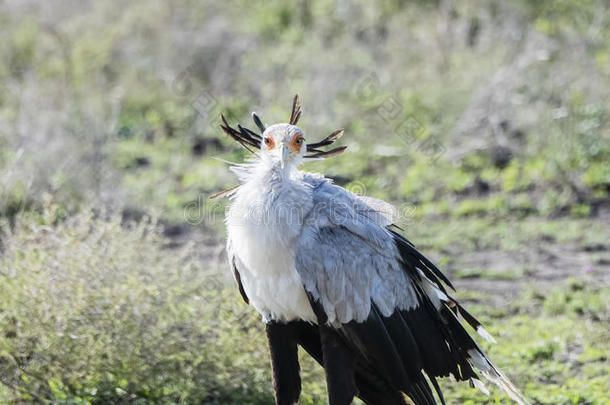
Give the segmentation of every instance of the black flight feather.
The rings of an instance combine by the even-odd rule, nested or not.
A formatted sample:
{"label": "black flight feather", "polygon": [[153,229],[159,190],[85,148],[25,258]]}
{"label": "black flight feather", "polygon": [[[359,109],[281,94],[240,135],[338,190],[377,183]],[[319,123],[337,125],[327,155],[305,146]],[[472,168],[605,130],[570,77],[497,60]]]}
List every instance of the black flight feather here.
{"label": "black flight feather", "polygon": [[[389,231],[394,237],[395,242],[400,252],[403,257],[415,259],[416,260],[410,260],[410,264],[416,266],[422,270],[431,281],[435,282],[443,292],[446,292],[439,279],[442,281],[453,290],[456,291],[450,280],[428,259],[415,248],[414,245],[401,235],[392,229],[388,229]],[[428,276],[429,273],[433,273],[433,277]],[[419,266],[420,262],[423,266]]]}
{"label": "black flight feather", "polygon": [[435,377],[430,377],[429,375],[429,380],[430,380],[440,400],[442,405],[446,405],[446,403],[443,395],[439,385]]}
{"label": "black flight feather", "polygon": [[483,326],[482,325],[480,321],[479,321],[472,315],[456,300],[451,297],[449,297],[453,303],[458,307],[459,313],[470,326],[476,331],[478,331],[478,328]]}
{"label": "black flight feather", "polygon": [[[355,358],[355,379],[358,390],[357,396],[363,400],[366,404],[373,405],[404,405],[404,401],[395,393],[393,393],[388,383],[377,374],[374,369],[368,366],[360,355],[354,354]],[[296,338],[299,345],[323,367],[323,357],[321,344],[320,331],[317,326],[305,321],[291,321],[297,325],[297,329]],[[339,336],[335,330],[335,332]]]}

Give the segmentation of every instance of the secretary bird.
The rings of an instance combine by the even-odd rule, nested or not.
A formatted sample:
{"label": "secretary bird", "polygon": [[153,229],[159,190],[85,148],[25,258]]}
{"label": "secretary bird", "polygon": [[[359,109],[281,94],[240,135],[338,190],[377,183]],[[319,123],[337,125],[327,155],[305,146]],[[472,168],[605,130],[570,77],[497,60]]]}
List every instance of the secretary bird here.
{"label": "secretary bird", "polygon": [[436,378],[450,376],[487,392],[477,374],[500,386],[517,404],[526,405],[528,401],[490,360],[460,323],[461,318],[488,341],[495,341],[478,321],[450,296],[445,287],[454,288],[448,278],[407,239],[393,222],[393,207],[382,201],[354,194],[321,175],[298,170],[298,166],[306,160],[327,158],[342,153],[346,147],[323,150],[344,135],[339,129],[319,142],[306,143],[302,129],[296,126],[301,114],[299,99],[295,96],[289,122],[266,127],[256,113],[251,114],[260,134],[238,124],[234,129],[222,115],[222,131],[254,154],[250,160],[230,167],[241,182],[238,186],[216,195],[230,197],[231,203],[226,215],[228,258],[241,295],[262,317],[268,337],[276,405],[296,404],[301,388],[297,350],[299,345],[324,367],[330,405],[348,405],[356,395],[368,405],[437,404],[430,383],[441,403],[446,404]]}

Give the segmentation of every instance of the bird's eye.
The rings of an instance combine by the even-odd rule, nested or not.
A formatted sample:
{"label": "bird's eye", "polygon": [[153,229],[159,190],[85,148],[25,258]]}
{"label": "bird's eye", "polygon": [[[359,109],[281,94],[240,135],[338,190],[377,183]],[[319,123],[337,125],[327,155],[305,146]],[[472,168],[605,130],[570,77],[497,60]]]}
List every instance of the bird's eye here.
{"label": "bird's eye", "polygon": [[297,133],[292,139],[290,145],[291,149],[298,153],[300,150],[304,142],[304,139],[301,133]]}
{"label": "bird's eye", "polygon": [[272,138],[268,136],[266,138],[265,136],[263,140],[268,150],[273,149],[274,147],[274,142]]}

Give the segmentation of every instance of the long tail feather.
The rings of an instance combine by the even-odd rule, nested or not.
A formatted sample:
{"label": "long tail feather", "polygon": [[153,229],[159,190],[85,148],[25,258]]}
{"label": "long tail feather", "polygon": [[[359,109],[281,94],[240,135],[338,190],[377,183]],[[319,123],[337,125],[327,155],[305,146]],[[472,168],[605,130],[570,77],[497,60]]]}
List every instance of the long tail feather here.
{"label": "long tail feather", "polygon": [[499,387],[513,400],[520,405],[531,405],[528,400],[512,383],[489,359],[482,351],[475,349],[468,350],[469,360],[474,367],[487,379]]}
{"label": "long tail feather", "polygon": [[[460,349],[466,351],[468,361],[480,374],[503,390],[510,398],[520,405],[530,405],[530,403],[523,395],[501,371],[497,368],[480,348],[459,322],[457,315],[446,306],[447,310],[443,311],[445,318],[456,337],[456,341],[460,345]],[[482,388],[477,383],[471,380],[475,387],[480,388],[484,393],[486,389]]]}

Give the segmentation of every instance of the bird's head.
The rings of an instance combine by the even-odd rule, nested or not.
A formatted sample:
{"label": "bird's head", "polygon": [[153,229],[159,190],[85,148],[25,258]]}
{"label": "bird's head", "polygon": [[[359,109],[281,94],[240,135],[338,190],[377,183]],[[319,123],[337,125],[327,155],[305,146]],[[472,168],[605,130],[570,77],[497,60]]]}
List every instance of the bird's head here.
{"label": "bird's head", "polygon": [[272,125],[265,129],[262,135],[261,154],[275,163],[279,164],[281,168],[298,166],[302,161],[307,151],[307,147],[303,132],[298,126],[285,123]]}
{"label": "bird's head", "polygon": [[239,124],[234,128],[227,123],[225,117],[221,115],[222,121],[221,127],[225,133],[238,142],[252,153],[256,149],[260,149],[260,156],[265,159],[269,159],[273,164],[277,163],[282,168],[296,167],[306,159],[326,158],[340,154],[345,150],[346,146],[335,148],[331,150],[325,150],[319,149],[333,143],[343,135],[343,130],[337,130],[319,142],[306,144],[303,131],[296,125],[301,115],[301,107],[297,94],[293,101],[292,111],[289,123],[276,124],[266,127],[256,113],[252,113],[253,119],[261,134],[255,132]]}

